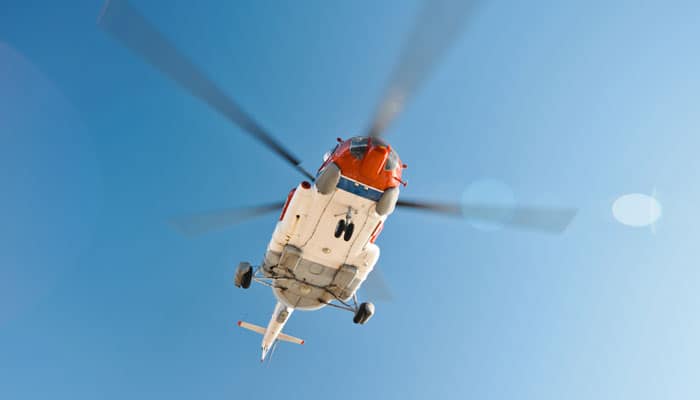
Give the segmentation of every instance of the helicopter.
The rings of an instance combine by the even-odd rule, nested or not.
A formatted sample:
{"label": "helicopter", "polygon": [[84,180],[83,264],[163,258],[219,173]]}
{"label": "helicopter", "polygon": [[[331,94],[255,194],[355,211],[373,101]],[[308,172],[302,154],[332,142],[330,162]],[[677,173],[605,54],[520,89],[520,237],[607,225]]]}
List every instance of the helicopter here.
{"label": "helicopter", "polygon": [[357,292],[373,270],[380,256],[380,249],[376,242],[389,216],[397,209],[412,209],[456,217],[495,222],[507,226],[553,233],[563,232],[574,217],[577,210],[570,208],[529,207],[524,206],[510,207],[493,204],[456,204],[399,199],[401,188],[406,186],[403,176],[405,165],[394,148],[383,137],[391,121],[397,116],[410,96],[428,76],[436,61],[444,54],[461,31],[468,16],[474,9],[471,1],[427,0],[405,44],[386,90],[365,133],[346,139],[338,138],[334,148],[324,155],[322,164],[314,174],[302,167],[300,160],[248,114],[181,52],[126,0],[106,0],[98,19],[98,25],[120,42],[195,97],[200,99],[284,160],[306,178],[290,191],[285,200],[243,209],[231,209],[195,215],[173,221],[184,233],[201,233],[217,227],[274,212],[281,213],[260,265],[242,262],[236,267],[234,285],[247,290],[254,282],[270,287],[277,301],[268,325],[264,327],[241,321],[239,326],[262,335],[261,362],[279,340],[303,345],[303,340],[281,332],[294,310],[317,310],[328,306],[350,311],[356,324],[366,324],[375,313],[374,303],[358,301]]}

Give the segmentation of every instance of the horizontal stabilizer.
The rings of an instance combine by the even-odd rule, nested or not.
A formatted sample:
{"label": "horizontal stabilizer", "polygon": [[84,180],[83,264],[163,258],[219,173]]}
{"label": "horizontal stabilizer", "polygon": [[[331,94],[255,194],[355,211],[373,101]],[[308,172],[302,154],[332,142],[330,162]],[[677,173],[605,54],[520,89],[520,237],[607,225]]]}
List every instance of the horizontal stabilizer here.
{"label": "horizontal stabilizer", "polygon": [[282,333],[280,333],[278,337],[279,340],[281,340],[285,341],[302,345],[304,344],[304,340],[295,337]]}
{"label": "horizontal stabilizer", "polygon": [[[238,321],[238,326],[243,328],[257,333],[263,335],[265,334],[265,328],[249,323],[242,321]],[[280,333],[277,338],[279,340],[302,345],[304,344],[304,340],[288,335],[284,333]]]}
{"label": "horizontal stabilizer", "polygon": [[259,334],[264,335],[265,331],[266,330],[262,327],[242,321],[238,321],[238,326],[242,327],[242,328],[250,330]]}

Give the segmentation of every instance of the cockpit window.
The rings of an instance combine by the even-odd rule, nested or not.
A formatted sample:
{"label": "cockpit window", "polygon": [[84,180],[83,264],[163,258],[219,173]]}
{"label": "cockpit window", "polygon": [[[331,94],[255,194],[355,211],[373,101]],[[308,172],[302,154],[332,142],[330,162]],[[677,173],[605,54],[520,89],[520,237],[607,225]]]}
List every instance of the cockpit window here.
{"label": "cockpit window", "polygon": [[353,156],[358,159],[363,159],[367,151],[368,147],[368,137],[356,137],[351,139],[350,151]]}
{"label": "cockpit window", "polygon": [[388,171],[394,170],[398,165],[399,158],[398,157],[397,153],[393,150],[392,149],[387,158],[384,169]]}
{"label": "cockpit window", "polygon": [[388,144],[383,140],[377,137],[373,137],[372,140],[372,144],[376,146],[388,147]]}
{"label": "cockpit window", "polygon": [[340,145],[336,145],[332,150],[326,152],[323,157],[323,161],[325,162],[335,153],[339,146]]}

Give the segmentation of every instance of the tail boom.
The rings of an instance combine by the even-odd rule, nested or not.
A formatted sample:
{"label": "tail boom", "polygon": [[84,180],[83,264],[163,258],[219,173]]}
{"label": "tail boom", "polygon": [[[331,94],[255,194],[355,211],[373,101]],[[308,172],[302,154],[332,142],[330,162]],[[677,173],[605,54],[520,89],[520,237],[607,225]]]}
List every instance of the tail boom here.
{"label": "tail boom", "polygon": [[267,327],[265,328],[243,321],[238,321],[238,326],[257,333],[263,335],[262,345],[261,343],[262,351],[261,361],[264,361],[267,354],[277,340],[304,345],[304,340],[293,336],[282,333],[282,329],[290,316],[294,309],[286,306],[278,302]]}

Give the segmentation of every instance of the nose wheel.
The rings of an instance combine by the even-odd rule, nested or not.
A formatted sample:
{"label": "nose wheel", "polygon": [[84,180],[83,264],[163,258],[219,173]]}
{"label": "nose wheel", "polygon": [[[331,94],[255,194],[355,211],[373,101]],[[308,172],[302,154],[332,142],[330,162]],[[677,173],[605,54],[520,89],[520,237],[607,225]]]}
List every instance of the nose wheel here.
{"label": "nose wheel", "polygon": [[337,238],[343,237],[343,240],[348,241],[351,239],[354,232],[354,223],[351,222],[352,214],[352,209],[349,207],[344,219],[339,219],[334,232],[334,236]]}
{"label": "nose wheel", "polygon": [[345,220],[341,219],[340,219],[337,224],[334,235],[336,238],[340,238],[343,234],[347,226]]}

